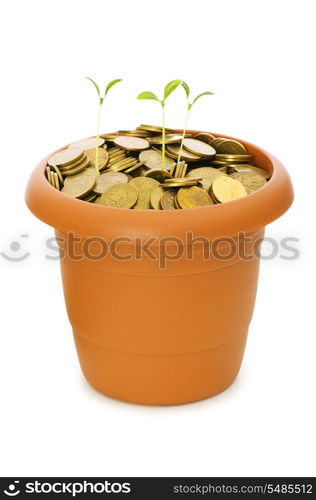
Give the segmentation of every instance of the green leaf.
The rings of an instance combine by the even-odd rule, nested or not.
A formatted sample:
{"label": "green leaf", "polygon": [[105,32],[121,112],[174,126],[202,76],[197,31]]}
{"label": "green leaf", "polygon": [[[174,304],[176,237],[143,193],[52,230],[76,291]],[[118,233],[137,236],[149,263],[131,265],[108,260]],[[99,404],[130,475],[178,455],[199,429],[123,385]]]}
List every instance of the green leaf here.
{"label": "green leaf", "polygon": [[150,100],[154,100],[160,102],[157,96],[153,93],[149,91],[147,91],[140,93],[137,97],[137,99],[146,100],[146,99]]}
{"label": "green leaf", "polygon": [[191,108],[195,102],[201,97],[207,95],[213,95],[215,94],[209,91],[205,91],[207,92],[204,92],[195,97],[195,98],[191,104]]}
{"label": "green leaf", "polygon": [[92,83],[96,89],[97,92],[100,99],[100,90],[98,85],[93,79],[89,77],[84,77],[87,79],[92,82]]}
{"label": "green leaf", "polygon": [[164,89],[164,100],[168,98],[173,91],[182,83],[182,80],[173,80],[168,83],[167,84]]}
{"label": "green leaf", "polygon": [[122,79],[115,79],[108,83],[108,85],[106,87],[104,97],[105,97],[110,89],[111,88],[116,84],[122,81]]}
{"label": "green leaf", "polygon": [[185,83],[187,82],[182,81],[182,83],[181,84],[184,89],[186,93],[187,98],[189,98],[190,91],[189,86]]}

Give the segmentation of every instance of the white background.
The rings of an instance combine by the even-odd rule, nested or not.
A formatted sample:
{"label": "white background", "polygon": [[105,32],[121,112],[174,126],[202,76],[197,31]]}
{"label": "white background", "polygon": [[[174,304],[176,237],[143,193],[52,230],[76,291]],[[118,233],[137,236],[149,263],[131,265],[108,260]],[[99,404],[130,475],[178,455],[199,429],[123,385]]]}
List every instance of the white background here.
{"label": "white background", "polygon": [[[31,0],[3,3],[0,32],[1,42],[1,229],[0,250],[12,258],[30,251],[30,256],[21,263],[13,263],[0,256],[1,280],[1,468],[0,475],[125,475],[290,476],[316,475],[311,453],[315,448],[315,181],[315,28],[312,1],[174,1],[167,2],[75,0],[47,2]],[[267,235],[278,240],[289,235],[299,239],[300,258],[292,262],[278,258],[262,263],[257,303],[243,365],[238,379],[226,392],[206,401],[178,407],[154,408],[121,403],[98,394],[86,383],[80,371],[64,306],[58,262],[45,259],[45,241],[53,232],[27,212],[23,199],[26,181],[32,169],[42,157],[61,145],[95,133],[96,96],[85,75],[104,83],[114,78],[123,78],[124,82],[113,89],[105,104],[102,131],[133,128],[140,123],[160,123],[158,103],[136,101],[139,91],[150,90],[160,93],[165,82],[179,77],[188,82],[194,94],[208,89],[217,94],[200,101],[192,112],[190,127],[230,134],[258,144],[275,154],[288,168],[295,186],[296,200],[289,212],[267,229]],[[167,126],[182,127],[184,117],[184,96],[179,89],[169,101],[167,111]],[[19,252],[9,249],[13,240],[22,244]]]}

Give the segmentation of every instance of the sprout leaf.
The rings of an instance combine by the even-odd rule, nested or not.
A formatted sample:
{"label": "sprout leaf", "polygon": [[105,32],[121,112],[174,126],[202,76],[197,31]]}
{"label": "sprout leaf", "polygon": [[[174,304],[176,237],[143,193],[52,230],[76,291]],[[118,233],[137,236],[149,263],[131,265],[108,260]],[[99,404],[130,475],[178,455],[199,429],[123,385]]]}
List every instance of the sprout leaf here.
{"label": "sprout leaf", "polygon": [[84,77],[87,79],[90,81],[91,81],[95,88],[100,99],[101,96],[100,95],[100,89],[98,85],[93,79],[89,77]]}
{"label": "sprout leaf", "polygon": [[106,87],[104,97],[105,97],[110,89],[111,88],[116,84],[122,81],[122,79],[115,79],[108,83],[108,85]]}
{"label": "sprout leaf", "polygon": [[200,97],[207,95],[215,95],[211,92],[209,91],[205,91],[207,92],[204,92],[195,97],[195,98],[190,105],[190,109]]}
{"label": "sprout leaf", "polygon": [[190,91],[189,86],[185,83],[187,82],[185,82],[183,80],[181,84],[184,89],[186,93],[187,99],[189,98]]}
{"label": "sprout leaf", "polygon": [[182,82],[181,80],[173,80],[168,83],[167,84],[164,89],[164,100],[168,98],[170,95]]}
{"label": "sprout leaf", "polygon": [[137,99],[144,100],[154,100],[160,102],[160,101],[157,96],[153,93],[149,91],[147,91],[140,93],[137,97]]}

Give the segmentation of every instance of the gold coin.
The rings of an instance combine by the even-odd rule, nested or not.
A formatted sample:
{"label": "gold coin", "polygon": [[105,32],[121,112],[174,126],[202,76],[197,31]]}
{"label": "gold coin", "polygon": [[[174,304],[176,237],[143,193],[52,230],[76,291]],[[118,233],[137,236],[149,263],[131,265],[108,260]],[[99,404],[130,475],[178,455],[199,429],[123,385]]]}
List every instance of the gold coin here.
{"label": "gold coin", "polygon": [[113,143],[115,139],[118,135],[119,134],[100,134],[100,137],[104,139],[106,142]]}
{"label": "gold coin", "polygon": [[233,179],[236,179],[241,182],[244,187],[245,187],[247,194],[249,194],[255,191],[266,184],[267,180],[261,175],[259,175],[254,172],[251,172],[243,171],[241,172],[237,172],[230,175]]}
{"label": "gold coin", "polygon": [[79,148],[84,150],[88,150],[94,148],[103,146],[105,142],[104,138],[100,137],[97,139],[96,137],[93,137],[89,138],[76,141],[72,143],[67,147],[70,148]]}
{"label": "gold coin", "polygon": [[173,187],[192,186],[196,185],[203,179],[201,178],[174,178],[172,179],[166,179],[162,185],[166,188]]}
{"label": "gold coin", "polygon": [[208,157],[210,158],[215,156],[216,152],[214,148],[208,144],[202,141],[192,138],[185,138],[183,142],[183,145],[186,150],[192,153],[201,157]]}
{"label": "gold coin", "polygon": [[215,168],[224,167],[222,166],[226,166],[230,163],[226,161],[219,161],[211,160],[209,164],[209,166],[211,166]]}
{"label": "gold coin", "polygon": [[167,184],[165,182],[159,185],[165,189],[176,188],[185,187],[189,187],[198,185],[198,181],[193,180],[189,180],[191,181],[185,183],[175,182],[171,182]]}
{"label": "gold coin", "polygon": [[114,164],[126,158],[127,157],[126,154],[119,154],[121,155],[116,155],[110,158],[108,162],[106,167],[108,168]]}
{"label": "gold coin", "polygon": [[111,157],[112,154],[118,152],[122,152],[122,149],[120,147],[116,146],[111,146],[111,147],[107,149],[109,156]]}
{"label": "gold coin", "polygon": [[[182,137],[181,135],[167,134],[166,133],[165,140],[165,144],[170,144],[177,143],[181,141]],[[163,137],[159,135],[160,136],[153,136],[149,138],[148,139],[151,145],[152,144],[159,145],[163,144]]]}
{"label": "gold coin", "polygon": [[212,142],[215,138],[216,137],[211,134],[207,133],[200,133],[196,135],[195,134],[194,138],[201,141],[211,145]]}
{"label": "gold coin", "polygon": [[[137,130],[142,130],[155,133],[159,133],[162,134],[163,127],[159,126],[150,125],[143,124],[139,126],[138,125]],[[165,127],[165,131],[169,133],[172,133],[174,129],[166,128]]]}
{"label": "gold coin", "polygon": [[80,165],[86,161],[87,157],[85,152],[83,152],[83,154],[79,159],[79,160],[72,162],[70,164],[57,167],[60,169],[61,173],[65,172],[65,171],[73,169]]}
{"label": "gold coin", "polygon": [[54,185],[58,191],[59,189],[60,191],[60,188],[58,176],[56,172],[51,172],[52,178]]}
{"label": "gold coin", "polygon": [[[142,151],[139,156],[139,160],[143,162],[150,169],[156,169],[161,170],[162,166],[162,155],[160,151],[158,151],[150,149],[146,151]],[[171,159],[167,158],[165,158],[165,168],[166,170],[170,170],[170,169],[174,163]]]}
{"label": "gold coin", "polygon": [[96,195],[93,191],[89,193],[85,196],[81,198],[83,202],[84,201],[89,202],[94,202],[97,197],[97,193]]}
{"label": "gold coin", "polygon": [[128,132],[123,132],[125,133],[120,132],[119,134],[120,136],[135,137],[142,138],[146,139],[150,137],[150,135],[144,133],[144,134],[137,132],[138,133]]}
{"label": "gold coin", "polygon": [[[201,159],[201,156],[191,153],[184,148],[182,148],[180,159],[185,161],[188,162],[197,161]],[[167,152],[171,154],[172,158],[177,159],[179,155],[180,151],[180,146],[178,145],[176,146],[167,146],[166,148]]]}
{"label": "gold coin", "polygon": [[143,130],[139,130],[135,129],[136,130],[120,130],[118,131],[118,135],[123,135],[137,137],[141,137],[145,138],[151,135],[150,134],[148,131]]}
{"label": "gold coin", "polygon": [[50,173],[51,185],[56,188],[54,173],[54,172],[51,171]]}
{"label": "gold coin", "polygon": [[247,195],[246,189],[240,181],[225,175],[223,175],[214,180],[212,184],[210,189],[210,193],[214,201],[223,203],[234,200]]}
{"label": "gold coin", "polygon": [[[116,166],[122,161],[126,159],[126,157],[119,157],[114,161],[108,162],[108,163],[105,170],[107,171],[114,170],[115,170],[115,166]],[[113,169],[111,168],[114,167]]]}
{"label": "gold coin", "polygon": [[63,192],[68,195],[75,198],[79,198],[84,196],[88,194],[93,189],[96,182],[96,174],[95,169],[89,168],[80,173],[66,177],[62,191]]}
{"label": "gold coin", "polygon": [[175,199],[175,205],[176,209],[181,209],[181,206],[179,204],[178,199],[176,194]]}
{"label": "gold coin", "polygon": [[59,188],[58,177],[56,181],[56,177],[58,175],[54,172],[50,171],[50,182],[52,186],[59,190]]}
{"label": "gold coin", "polygon": [[173,164],[168,171],[169,171],[170,175],[173,176],[177,167],[177,165],[178,164],[174,163]]}
{"label": "gold coin", "polygon": [[131,151],[139,151],[147,149],[150,147],[149,141],[143,138],[124,136],[117,136],[114,141],[114,144],[126,150]]}
{"label": "gold coin", "polygon": [[[137,162],[134,166],[127,168],[124,173],[127,174],[128,174],[137,170],[144,165],[144,162]],[[147,168],[144,168],[144,172],[147,172]]]}
{"label": "gold coin", "polygon": [[188,165],[183,161],[179,161],[176,166],[175,170],[174,171],[174,177],[178,178],[183,177],[185,177],[187,170]]}
{"label": "gold coin", "polygon": [[249,161],[247,158],[233,159],[225,159],[221,160],[215,159],[210,161],[210,165],[215,167],[218,166],[218,167],[225,166],[229,166],[237,164],[244,164],[249,162],[253,159],[250,156]]}
{"label": "gold coin", "polygon": [[107,172],[111,172],[109,171],[116,172],[125,171],[125,170],[135,166],[137,165],[137,159],[133,158],[128,158],[121,160],[121,161],[114,164],[109,168],[108,167]]}
{"label": "gold coin", "polygon": [[153,150],[157,151],[161,153],[162,152],[162,148],[158,145],[151,145],[151,150]]}
{"label": "gold coin", "polygon": [[70,169],[64,169],[61,171],[63,176],[73,175],[78,173],[82,171],[89,166],[90,166],[90,163],[89,158],[86,157],[84,161],[79,165],[74,168]]}
{"label": "gold coin", "polygon": [[177,194],[177,191],[174,189],[170,190],[169,190],[164,193],[161,198],[160,203],[163,210],[173,210],[177,208],[175,203],[175,199]]}
{"label": "gold coin", "polygon": [[271,174],[267,171],[261,168],[248,164],[238,164],[234,165],[227,165],[227,173],[229,174],[239,172],[252,172],[263,177],[264,179],[269,180],[271,176]]}
{"label": "gold coin", "polygon": [[192,187],[184,187],[179,190],[177,196],[177,200],[179,204],[182,209],[199,207],[212,205],[212,199],[202,188],[195,186]]}
{"label": "gold coin", "polygon": [[83,157],[84,153],[83,149],[77,148],[73,148],[69,149],[65,149],[54,154],[49,158],[48,163],[50,165],[62,166],[66,166],[78,160],[82,157]]}
{"label": "gold coin", "polygon": [[199,167],[201,168],[196,168],[187,173],[186,178],[191,178],[202,177],[201,181],[200,181],[204,189],[208,191],[213,181],[218,177],[224,174],[217,169],[210,167]]}
{"label": "gold coin", "polygon": [[154,209],[159,210],[161,209],[161,205],[160,203],[162,195],[165,193],[165,190],[159,186],[160,187],[155,188],[151,193],[150,200],[151,207]]}
{"label": "gold coin", "polygon": [[64,185],[63,184],[63,178],[61,173],[58,167],[54,165],[51,166],[55,172],[57,174],[60,186]]}
{"label": "gold coin", "polygon": [[111,186],[116,184],[127,183],[128,181],[128,177],[124,174],[120,172],[106,172],[97,177],[95,186],[93,189],[94,193],[101,195],[102,194]]}
{"label": "gold coin", "polygon": [[150,204],[151,192],[157,187],[159,187],[159,183],[155,180],[148,177],[136,177],[131,180],[128,184],[133,186],[137,189],[138,193],[138,197],[136,205],[135,204],[134,209],[148,209],[152,206]]}
{"label": "gold coin", "polygon": [[216,154],[214,158],[214,161],[223,161],[237,163],[245,163],[252,160],[252,156],[251,155],[243,154],[245,155],[239,154]]}
{"label": "gold coin", "polygon": [[149,169],[144,175],[145,177],[149,177],[154,179],[160,183],[164,182],[164,180],[168,179],[172,179],[172,177],[170,173],[166,170]]}
{"label": "gold coin", "polygon": [[[98,169],[99,171],[103,170],[106,166],[108,162],[109,157],[108,153],[105,149],[101,148],[98,148]],[[96,150],[97,149],[93,148],[91,149],[85,150],[85,153],[89,159],[91,167],[96,168]]]}
{"label": "gold coin", "polygon": [[[116,153],[112,156],[112,154],[107,164],[107,167],[109,167],[121,160],[126,158],[126,153],[125,151],[120,154]],[[122,149],[121,151],[123,151]]]}
{"label": "gold coin", "polygon": [[46,176],[48,181],[52,186],[53,184],[52,173],[49,167],[47,166],[45,170],[46,170]]}
{"label": "gold coin", "polygon": [[[249,165],[249,167],[251,170],[252,171],[258,174],[258,175],[262,175],[266,180],[269,180],[271,177],[271,173],[264,169],[251,165]],[[237,170],[238,172],[238,169]]]}
{"label": "gold coin", "polygon": [[[230,167],[227,165],[223,166],[222,166],[218,168],[216,168],[216,170],[225,174],[228,174],[229,173],[228,170]],[[233,173],[233,172],[234,171],[230,172]]]}
{"label": "gold coin", "polygon": [[216,137],[211,143],[212,147],[217,150],[217,148],[220,144],[224,143],[227,139],[222,137]]}
{"label": "gold coin", "polygon": [[127,151],[122,149],[123,148],[114,147],[116,148],[110,148],[112,151],[107,150],[109,154],[109,158],[112,159],[120,155],[127,155]]}
{"label": "gold coin", "polygon": [[[114,166],[120,166],[125,164],[129,164],[132,161],[137,162],[137,159],[133,157],[121,156],[120,157],[116,157],[109,162],[107,166],[109,168],[113,167]],[[131,164],[130,166],[132,166]]]}
{"label": "gold coin", "polygon": [[59,185],[57,175],[55,172],[51,172],[53,185],[58,191],[59,189]]}
{"label": "gold coin", "polygon": [[132,166],[136,164],[137,163],[137,159],[131,156],[124,156],[123,158],[119,157],[115,158],[115,161],[112,161],[110,165],[111,167],[116,166],[127,165]]}
{"label": "gold coin", "polygon": [[243,144],[238,141],[230,139],[225,139],[223,138],[221,143],[220,141],[216,147],[215,148],[217,153],[230,154],[236,154],[247,155],[247,151]]}
{"label": "gold coin", "polygon": [[111,186],[102,194],[100,199],[98,203],[108,207],[119,208],[124,208],[128,209],[133,207],[137,201],[138,193],[136,188],[129,183],[125,183],[123,184],[116,184]]}
{"label": "gold coin", "polygon": [[[132,178],[143,177],[148,170],[146,167],[142,166],[137,167],[137,169],[135,165],[135,170],[133,170],[130,174]],[[126,170],[123,172],[126,173]],[[132,168],[134,168],[133,166]],[[128,175],[128,172],[127,173]]]}
{"label": "gold coin", "polygon": [[52,172],[52,176],[54,184],[53,184],[58,191],[60,190],[59,185],[58,177],[56,173],[57,172]]}

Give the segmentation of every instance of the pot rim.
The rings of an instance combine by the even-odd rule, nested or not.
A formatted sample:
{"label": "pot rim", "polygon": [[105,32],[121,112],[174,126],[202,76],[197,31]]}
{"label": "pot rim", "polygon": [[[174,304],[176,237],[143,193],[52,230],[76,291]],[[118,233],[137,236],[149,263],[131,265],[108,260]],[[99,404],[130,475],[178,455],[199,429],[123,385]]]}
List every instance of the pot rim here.
{"label": "pot rim", "polygon": [[[189,230],[202,237],[215,238],[229,236],[234,236],[239,232],[251,233],[276,219],[286,211],[292,203],[294,195],[290,178],[285,168],[278,159],[263,149],[249,142],[228,135],[210,132],[214,135],[238,140],[245,145],[250,154],[254,155],[254,163],[270,172],[271,177],[267,184],[256,191],[242,198],[221,204],[182,210],[132,210],[121,208],[113,208],[85,202],[68,196],[57,190],[46,181],[45,168],[48,158],[54,153],[63,149],[68,146],[62,147],[46,156],[34,169],[28,183],[25,197],[28,208],[41,220],[62,232],[72,231],[77,234],[88,237],[99,236],[112,239],[124,236],[131,238],[140,237],[147,239],[153,237],[161,238],[175,236],[182,239]],[[201,131],[189,130],[188,133],[197,134]],[[182,132],[180,128],[177,132]]]}

